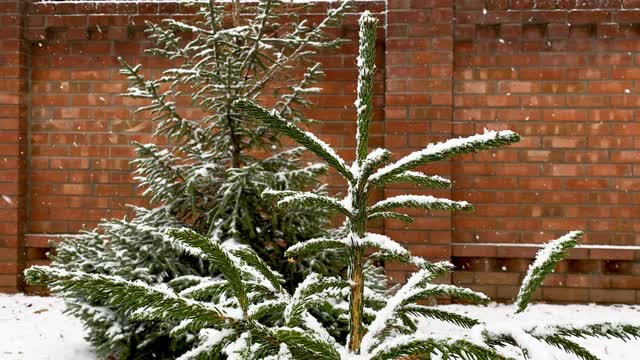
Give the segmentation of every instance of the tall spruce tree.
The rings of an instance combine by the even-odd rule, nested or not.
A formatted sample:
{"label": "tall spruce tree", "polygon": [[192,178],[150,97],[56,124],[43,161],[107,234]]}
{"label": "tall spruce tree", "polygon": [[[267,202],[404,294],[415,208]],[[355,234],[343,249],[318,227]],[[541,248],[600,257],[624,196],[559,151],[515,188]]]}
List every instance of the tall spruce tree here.
{"label": "tall spruce tree", "polygon": [[[490,300],[483,294],[458,286],[434,283],[435,279],[453,270],[449,262],[432,263],[413,255],[398,243],[384,235],[366,232],[368,221],[376,217],[410,221],[411,217],[396,210],[404,208],[433,209],[449,211],[470,211],[470,203],[421,195],[405,195],[388,198],[370,205],[368,195],[373,188],[393,183],[407,183],[428,188],[445,188],[450,186],[448,179],[415,171],[416,167],[462,154],[505,146],[519,141],[520,137],[512,131],[486,131],[482,134],[435,143],[394,161],[386,149],[368,150],[368,126],[371,119],[371,97],[376,19],[366,12],[360,19],[360,54],[358,58],[357,141],[356,160],[349,166],[330,146],[285,118],[276,110],[270,111],[248,99],[240,99],[233,103],[247,115],[290,137],[324,160],[347,180],[349,193],[342,199],[312,192],[266,189],[263,196],[276,202],[281,208],[301,210],[313,205],[346,216],[346,234],[342,237],[318,237],[292,246],[285,252],[288,257],[299,259],[330,249],[342,249],[350,254],[349,271],[346,277],[311,274],[291,293],[283,288],[281,278],[247,247],[226,247],[190,229],[175,229],[167,231],[167,241],[177,249],[208,262],[223,274],[223,278],[206,281],[179,291],[128,281],[116,276],[91,274],[46,267],[33,267],[27,271],[28,280],[35,283],[47,284],[55,291],[77,291],[91,299],[111,299],[114,304],[131,311],[133,319],[181,323],[170,332],[174,337],[189,331],[198,334],[199,346],[183,354],[179,359],[264,359],[275,360],[298,359],[356,360],[415,359],[513,359],[504,351],[518,349],[520,358],[541,360],[553,358],[548,349],[556,347],[583,359],[598,359],[587,350],[571,340],[572,336],[592,336],[626,339],[640,336],[639,324],[599,323],[575,325],[539,326],[515,323],[505,326],[483,323],[473,318],[416,303],[425,298],[444,296],[476,303],[486,303]],[[536,289],[583,234],[573,231],[551,242],[540,251],[526,276],[516,300],[517,311],[524,311]],[[382,297],[366,282],[365,259],[370,252],[370,258],[413,265],[418,269],[402,287]],[[309,310],[324,308],[349,322],[350,335],[343,343],[334,338]],[[436,319],[448,322],[467,330],[464,335],[457,338],[422,334],[416,323],[418,318]],[[341,298],[348,298],[348,306],[341,306]]]}
{"label": "tall spruce tree", "polygon": [[[278,133],[234,107],[232,102],[239,98],[263,100],[296,123],[308,121],[303,112],[310,104],[309,96],[321,91],[316,85],[323,75],[317,56],[319,51],[336,48],[343,42],[332,35],[350,1],[337,3],[315,24],[299,19],[303,5],[284,4],[277,0],[261,0],[256,3],[198,3],[199,11],[190,22],[169,19],[160,24],[147,23],[147,34],[154,44],[147,52],[177,64],[156,78],[148,78],[140,65],[132,66],[122,60],[122,73],[131,83],[125,96],[149,101],[138,111],[153,120],[155,138],[168,145],[136,144],[135,177],[153,207],[132,207],[133,217],[103,221],[97,228],[66,239],[58,247],[52,263],[55,268],[92,274],[108,275],[152,285],[163,284],[177,290],[203,282],[219,272],[208,261],[177,252],[163,239],[166,229],[185,226],[225,246],[248,244],[268,265],[283,275],[285,288],[292,289],[311,271],[335,276],[346,263],[337,256],[316,257],[304,263],[287,262],[283,254],[287,246],[324,234],[329,214],[324,208],[309,208],[293,213],[282,210],[260,196],[264,189],[297,190],[312,189],[317,195],[326,195],[324,186],[317,179],[326,172],[326,165],[306,163],[302,148],[286,149],[281,146]],[[152,321],[130,321],[131,312],[114,305],[109,298],[93,299],[74,289],[59,294],[67,300],[68,310],[87,325],[90,339],[100,354],[128,358],[170,357],[189,348],[194,341],[188,336],[170,338],[169,331],[175,324]],[[203,114],[201,118],[190,118],[197,113]]]}

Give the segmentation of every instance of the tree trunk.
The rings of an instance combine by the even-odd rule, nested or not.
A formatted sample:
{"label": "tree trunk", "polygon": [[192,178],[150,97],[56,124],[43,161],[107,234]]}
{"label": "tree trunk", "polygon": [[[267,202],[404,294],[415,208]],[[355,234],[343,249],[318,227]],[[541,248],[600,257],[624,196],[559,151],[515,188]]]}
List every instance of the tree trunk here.
{"label": "tree trunk", "polygon": [[[365,331],[363,327],[364,291],[364,276],[363,271],[364,265],[365,249],[358,244],[353,249],[352,267],[350,277],[351,282],[350,313],[350,329],[349,348],[351,352],[357,354],[360,350],[361,341]],[[351,220],[350,227],[351,238],[360,240],[365,236],[367,224],[367,193],[362,184],[355,184],[349,190],[352,194],[352,208],[358,211]]]}
{"label": "tree trunk", "polygon": [[364,291],[363,260],[364,262],[364,249],[360,248],[356,248],[354,251],[353,268],[352,266],[351,279],[352,283],[350,305],[351,310],[350,319],[350,330],[349,349],[354,353],[358,353],[360,348],[362,338],[364,334],[364,330],[362,327],[362,318],[364,303],[363,295]]}

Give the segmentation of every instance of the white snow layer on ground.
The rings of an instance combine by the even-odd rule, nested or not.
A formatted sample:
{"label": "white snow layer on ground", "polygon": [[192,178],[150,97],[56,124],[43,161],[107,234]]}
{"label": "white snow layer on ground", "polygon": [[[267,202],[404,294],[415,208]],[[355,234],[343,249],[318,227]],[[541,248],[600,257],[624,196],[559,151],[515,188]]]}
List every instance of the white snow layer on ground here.
{"label": "white snow layer on ground", "polygon": [[[559,305],[537,304],[532,305],[519,315],[514,316],[515,307],[511,305],[498,305],[493,303],[488,306],[447,305],[439,306],[439,309],[466,315],[484,322],[495,325],[507,325],[517,319],[517,322],[523,326],[530,324],[542,325],[549,324],[578,324],[604,322],[624,323],[629,321],[636,322],[640,319],[640,306],[632,305],[616,305],[608,306],[586,305]],[[626,343],[617,339],[612,340],[592,338],[583,339],[577,338],[570,339],[585,347],[602,360],[640,360],[640,339],[636,339]],[[445,336],[458,337],[464,334],[459,328],[439,321],[430,319],[419,321],[420,332],[426,335],[431,334],[437,334],[441,337]],[[554,351],[552,355],[546,357],[551,360],[574,360],[578,358],[559,351]]]}
{"label": "white snow layer on ground", "polygon": [[79,320],[62,313],[64,309],[64,302],[58,298],[0,294],[0,359],[7,360],[78,360],[95,359],[96,357],[89,344],[84,340],[85,332]]}
{"label": "white snow layer on ground", "polygon": [[[0,360],[87,360],[96,358],[89,344],[83,339],[85,332],[78,320],[62,313],[64,306],[62,299],[51,297],[39,297],[20,295],[0,295]],[[640,318],[640,306],[553,305],[533,305],[517,318],[524,323],[534,322],[538,324],[552,322],[557,323],[612,321],[634,320]],[[640,340],[625,343],[619,340],[577,339],[576,341],[601,356],[602,360],[636,360],[640,358]],[[513,319],[514,306],[493,304],[488,307],[455,305],[443,305],[440,309],[467,315],[494,324],[505,323]],[[436,320],[423,320],[420,324],[420,331],[425,334],[436,333],[440,336],[451,336],[458,337],[463,334],[459,329]],[[558,352],[555,359],[562,360],[576,359]]]}

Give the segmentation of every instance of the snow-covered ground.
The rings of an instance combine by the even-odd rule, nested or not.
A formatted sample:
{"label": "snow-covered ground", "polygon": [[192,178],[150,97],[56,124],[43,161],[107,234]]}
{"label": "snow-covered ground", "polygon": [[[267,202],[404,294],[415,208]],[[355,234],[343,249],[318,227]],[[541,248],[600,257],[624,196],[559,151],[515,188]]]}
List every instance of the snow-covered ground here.
{"label": "snow-covered ground", "polygon": [[[444,305],[440,309],[466,315],[483,321],[490,324],[507,325],[516,319],[518,323],[524,326],[531,323],[538,325],[551,324],[578,324],[602,322],[640,322],[640,306],[615,305],[609,306],[585,305],[559,305],[537,304],[532,305],[524,312],[514,317],[514,307],[510,305],[498,305],[494,303],[488,306]],[[602,360],[640,360],[640,338],[626,343],[617,339],[590,339],[571,338],[576,342],[588,349]],[[453,337],[460,336],[460,328],[451,326],[436,320],[423,320],[420,324],[421,331],[426,334],[435,333],[441,336],[446,333]],[[574,360],[578,358],[559,351],[548,357],[549,360]]]}
{"label": "snow-covered ground", "polygon": [[77,319],[62,313],[64,306],[62,299],[51,297],[42,297],[19,295],[6,295],[0,294],[0,359],[7,360],[79,360],[96,359],[95,355],[90,346],[84,339],[85,332]]}
{"label": "snow-covered ground", "polygon": [[[20,295],[0,295],[0,359],[13,360],[19,359],[24,360],[84,360],[95,359],[95,355],[83,338],[84,332],[79,321],[62,313],[64,306],[61,299],[50,297],[36,297]],[[640,321],[640,306],[548,305],[532,305],[525,313],[519,316],[520,321],[537,323],[550,321],[566,323],[576,321]],[[640,358],[640,340],[626,343],[618,340],[591,340],[576,340],[605,360],[636,360]],[[505,322],[512,320],[513,307],[503,305],[492,305],[488,307],[453,305],[445,305],[441,309],[468,315],[489,322]],[[420,323],[423,332],[437,331],[441,336],[444,331],[454,336],[459,334],[457,329],[445,325],[438,321],[431,320]],[[560,354],[556,359],[561,360],[576,358]]]}

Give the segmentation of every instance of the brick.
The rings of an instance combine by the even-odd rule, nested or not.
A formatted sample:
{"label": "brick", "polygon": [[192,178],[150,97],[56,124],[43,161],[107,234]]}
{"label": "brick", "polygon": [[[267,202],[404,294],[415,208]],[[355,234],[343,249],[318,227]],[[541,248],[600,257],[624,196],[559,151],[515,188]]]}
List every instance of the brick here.
{"label": "brick", "polygon": [[544,292],[542,296],[544,300],[554,301],[567,303],[568,302],[586,302],[590,300],[590,293],[589,289],[581,289],[559,288],[543,288],[542,292]]}
{"label": "brick", "polygon": [[[611,276],[611,287],[618,289],[632,289],[636,290],[640,289],[640,279],[635,276]],[[632,302],[634,301],[629,301]]]}
{"label": "brick", "polygon": [[[19,284],[18,282],[18,278],[14,275],[13,274],[9,275],[4,275],[0,274],[0,292],[11,292],[12,289],[17,289]],[[9,291],[5,291],[5,289],[7,290]]]}
{"label": "brick", "polygon": [[521,275],[519,273],[497,272],[484,272],[482,273],[475,273],[474,280],[476,284],[483,285],[515,285],[519,284],[520,279]]}
{"label": "brick", "polygon": [[611,285],[611,278],[607,276],[598,275],[576,274],[566,274],[566,285],[570,287],[587,288],[609,288]]}
{"label": "brick", "polygon": [[603,248],[601,249],[595,248],[590,249],[589,257],[592,259],[603,260],[634,260],[635,256],[634,251],[626,249],[621,249]]}
{"label": "brick", "polygon": [[590,289],[590,301],[598,303],[633,303],[635,300],[635,291],[631,290],[612,290]]}

